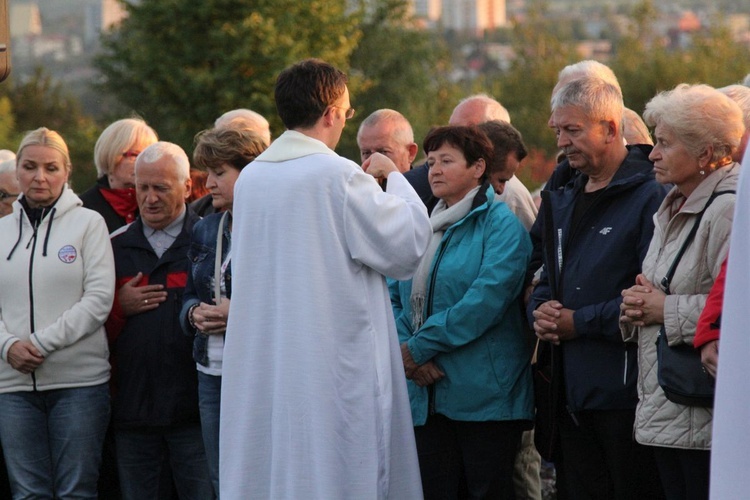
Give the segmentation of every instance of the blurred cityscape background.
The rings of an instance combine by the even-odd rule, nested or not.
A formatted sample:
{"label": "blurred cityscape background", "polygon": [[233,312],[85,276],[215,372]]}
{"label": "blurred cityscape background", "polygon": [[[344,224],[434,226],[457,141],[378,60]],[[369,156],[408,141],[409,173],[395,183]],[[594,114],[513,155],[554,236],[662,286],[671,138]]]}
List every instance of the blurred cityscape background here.
{"label": "blurred cityscape background", "polygon": [[229,108],[248,107],[268,116],[275,136],[283,132],[272,105],[273,82],[279,70],[298,59],[313,56],[325,58],[351,74],[350,90],[357,115],[346,129],[338,152],[357,161],[355,134],[360,121],[377,108],[388,107],[401,111],[413,124],[418,144],[431,126],[445,123],[457,100],[470,93],[485,92],[502,101],[532,151],[519,176],[531,189],[544,181],[552,168],[555,151],[554,134],[545,126],[549,113],[549,94],[560,68],[580,59],[596,59],[610,65],[621,80],[626,105],[639,112],[654,94],[684,81],[722,86],[740,81],[750,70],[750,0],[506,0],[329,0],[302,2],[295,0],[130,0],[9,0],[12,74],[0,87],[0,148],[15,149],[22,132],[42,125],[57,129],[68,140],[74,160],[74,188],[82,189],[94,182],[93,145],[103,127],[115,119],[136,114],[148,121],[164,140],[176,141],[192,154],[192,136]]}

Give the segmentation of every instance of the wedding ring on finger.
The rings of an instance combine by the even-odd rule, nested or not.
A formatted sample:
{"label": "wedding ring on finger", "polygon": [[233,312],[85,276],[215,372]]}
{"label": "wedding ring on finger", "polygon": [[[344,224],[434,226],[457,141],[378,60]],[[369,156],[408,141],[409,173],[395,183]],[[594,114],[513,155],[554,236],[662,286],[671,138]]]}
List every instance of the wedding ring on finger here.
{"label": "wedding ring on finger", "polygon": [[144,299],[144,304],[147,305],[148,305],[148,299]]}

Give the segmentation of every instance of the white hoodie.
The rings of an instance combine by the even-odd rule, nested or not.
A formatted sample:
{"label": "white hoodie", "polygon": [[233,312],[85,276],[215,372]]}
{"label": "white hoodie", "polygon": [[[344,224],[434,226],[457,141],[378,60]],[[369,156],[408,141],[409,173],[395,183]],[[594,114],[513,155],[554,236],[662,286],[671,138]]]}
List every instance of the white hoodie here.
{"label": "white hoodie", "polygon": [[[103,325],[112,307],[115,283],[114,259],[105,222],[99,214],[83,207],[80,199],[66,186],[56,204],[40,223],[34,240],[34,230],[19,201],[14,202],[13,214],[0,219],[0,344],[0,393],[20,391],[45,390],[91,386],[107,382],[110,374],[108,343]],[[9,347],[20,340],[30,340],[46,359],[33,374],[23,374],[11,367],[7,359]]]}

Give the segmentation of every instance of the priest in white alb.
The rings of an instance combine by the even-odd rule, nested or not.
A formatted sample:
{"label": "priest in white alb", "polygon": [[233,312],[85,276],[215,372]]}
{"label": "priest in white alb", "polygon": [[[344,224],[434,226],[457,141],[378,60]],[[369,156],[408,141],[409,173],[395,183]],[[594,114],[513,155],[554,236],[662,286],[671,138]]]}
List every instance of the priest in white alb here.
{"label": "priest in white alb", "polygon": [[[361,167],[333,152],[347,119],[353,116],[345,74],[321,60],[309,59],[288,67],[278,77],[274,91],[278,112],[287,130],[265,152],[243,170],[235,186],[232,249],[232,296],[224,351],[220,443],[220,486],[222,499],[421,499],[422,490],[402,361],[385,276],[401,280],[411,277],[428,245],[432,229],[423,203],[393,163],[377,153]],[[387,178],[387,191],[383,192],[375,178]]]}

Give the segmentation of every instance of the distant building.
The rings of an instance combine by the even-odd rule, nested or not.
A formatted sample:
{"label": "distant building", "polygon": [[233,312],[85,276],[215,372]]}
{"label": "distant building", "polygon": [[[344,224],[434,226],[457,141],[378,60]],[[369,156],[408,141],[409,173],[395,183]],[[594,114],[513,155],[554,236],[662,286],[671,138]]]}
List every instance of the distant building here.
{"label": "distant building", "polygon": [[442,6],[443,0],[413,0],[414,5],[413,10],[415,16],[426,20],[431,24],[435,24],[440,20],[442,12]]}
{"label": "distant building", "polygon": [[21,4],[10,4],[9,16],[10,30],[12,37],[20,37],[37,36],[42,34],[42,23],[38,5],[35,3],[23,3]]}
{"label": "distant building", "polygon": [[123,18],[127,15],[126,11],[122,4],[116,0],[97,0],[96,2],[85,6],[84,31],[84,43],[88,46],[94,45],[98,42],[100,34],[119,24]]}
{"label": "distant building", "polygon": [[480,35],[486,30],[495,29],[506,25],[506,11],[505,0],[442,0],[442,26],[447,29],[469,34]]}

